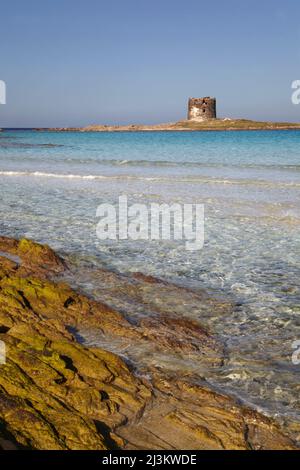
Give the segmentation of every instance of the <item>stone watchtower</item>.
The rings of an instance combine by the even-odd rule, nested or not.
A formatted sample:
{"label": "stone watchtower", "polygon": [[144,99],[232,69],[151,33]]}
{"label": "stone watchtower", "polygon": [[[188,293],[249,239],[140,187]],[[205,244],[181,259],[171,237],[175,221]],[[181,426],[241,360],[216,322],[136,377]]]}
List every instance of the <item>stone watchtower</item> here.
{"label": "stone watchtower", "polygon": [[198,121],[202,121],[210,119],[216,119],[216,99],[211,97],[204,97],[202,98],[189,98],[188,105],[188,120]]}

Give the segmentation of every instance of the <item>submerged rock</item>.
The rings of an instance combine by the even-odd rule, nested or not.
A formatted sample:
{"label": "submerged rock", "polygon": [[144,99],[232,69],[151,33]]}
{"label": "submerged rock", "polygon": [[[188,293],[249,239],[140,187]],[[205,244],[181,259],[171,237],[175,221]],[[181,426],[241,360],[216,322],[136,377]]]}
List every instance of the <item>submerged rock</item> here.
{"label": "submerged rock", "polygon": [[292,449],[296,448],[290,439],[283,433],[275,422],[248,408],[239,405],[231,398],[213,390],[204,383],[200,385],[191,384],[181,379],[165,381],[162,377],[157,377],[154,384],[157,391],[156,402],[146,409],[141,420],[119,430],[119,434],[126,440],[126,449],[179,449],[218,450],[229,449],[233,450]]}
{"label": "submerged rock", "polygon": [[[153,298],[156,280],[138,277],[119,285],[123,294],[134,302],[139,298],[152,298],[151,308],[155,315],[132,324],[116,309],[80,294],[63,282],[53,281],[54,277],[68,269],[66,263],[48,247],[25,239],[21,241],[0,237],[0,339],[6,346],[6,362],[0,366],[0,448],[65,449],[159,448],[226,449],[294,448],[294,444],[282,431],[274,421],[238,404],[234,400],[211,389],[205,384],[193,384],[192,380],[174,378],[159,370],[148,367],[152,382],[135,375],[121,357],[101,348],[87,347],[78,343],[72,331],[82,327],[99,330],[107,338],[126,338],[129,344],[151,344],[160,351],[195,352],[201,362],[213,364],[222,361],[222,345],[196,320],[180,318]],[[167,296],[171,287],[165,284],[161,294]],[[18,258],[8,258],[7,254]]]}
{"label": "submerged rock", "polygon": [[48,245],[42,245],[31,240],[24,238],[20,240],[13,239],[1,236],[0,239],[0,251],[5,252],[11,255],[16,255],[19,259],[22,265],[22,269],[26,274],[32,270],[36,274],[49,276],[49,274],[57,274],[62,272],[67,268],[64,260],[57,255]]}

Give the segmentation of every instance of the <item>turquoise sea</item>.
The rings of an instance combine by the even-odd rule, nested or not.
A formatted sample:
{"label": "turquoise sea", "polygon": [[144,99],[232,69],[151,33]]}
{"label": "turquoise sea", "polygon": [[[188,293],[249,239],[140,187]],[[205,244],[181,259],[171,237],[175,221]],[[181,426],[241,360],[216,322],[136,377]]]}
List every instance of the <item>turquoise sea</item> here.
{"label": "turquoise sea", "polygon": [[[217,318],[211,311],[204,320],[226,345],[228,359],[222,369],[207,373],[208,380],[267,413],[282,419],[300,420],[299,380],[300,366],[292,364],[293,342],[300,338],[300,131],[177,132],[101,133],[63,132],[37,132],[29,131],[5,131],[0,133],[0,234],[17,237],[25,236],[48,244],[60,252],[77,256],[94,264],[125,272],[139,271],[168,279],[187,286],[205,288],[213,295],[221,296],[232,301],[235,306],[232,314]],[[182,241],[135,241],[129,240],[100,242],[96,236],[96,208],[101,203],[116,203],[120,194],[126,194],[129,202],[203,203],[205,207],[205,245],[201,251],[186,252]],[[88,290],[96,287],[82,284],[82,288]],[[77,280],[80,285],[80,267]]]}

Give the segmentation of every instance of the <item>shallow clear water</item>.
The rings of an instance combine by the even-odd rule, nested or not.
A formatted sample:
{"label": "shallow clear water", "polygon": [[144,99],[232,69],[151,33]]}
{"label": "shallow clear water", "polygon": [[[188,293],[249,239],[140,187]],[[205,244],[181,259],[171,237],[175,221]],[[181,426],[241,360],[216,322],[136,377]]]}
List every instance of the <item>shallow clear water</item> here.
{"label": "shallow clear water", "polygon": [[[299,418],[299,379],[300,367],[292,364],[292,344],[300,335],[300,131],[283,131],[112,133],[4,132],[0,134],[1,233],[10,236],[26,236],[50,244],[56,249],[69,253],[75,253],[100,265],[105,264],[123,271],[139,271],[174,280],[188,286],[206,288],[233,300],[237,305],[230,317],[217,318],[212,314],[204,319],[226,343],[229,360],[221,370],[209,373],[210,380],[270,413]],[[127,194],[129,202],[192,202],[205,204],[205,244],[202,251],[186,252],[183,242],[147,242],[143,241],[99,242],[96,236],[96,207],[103,202],[116,202],[120,194]]]}

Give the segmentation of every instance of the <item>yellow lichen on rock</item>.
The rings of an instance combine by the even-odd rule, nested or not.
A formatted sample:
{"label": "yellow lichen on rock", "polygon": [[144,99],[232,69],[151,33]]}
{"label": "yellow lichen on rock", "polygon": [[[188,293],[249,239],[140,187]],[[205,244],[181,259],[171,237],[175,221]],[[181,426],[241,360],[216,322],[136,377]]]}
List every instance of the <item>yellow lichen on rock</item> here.
{"label": "yellow lichen on rock", "polygon": [[[246,407],[240,406],[231,398],[216,392],[207,386],[179,379],[149,365],[148,372],[151,376],[152,384],[144,379],[136,377],[124,361],[113,353],[100,348],[85,347],[76,340],[74,332],[78,326],[97,330],[108,338],[125,338],[141,346],[151,345],[160,352],[195,353],[207,365],[221,364],[223,350],[217,340],[197,321],[176,317],[170,307],[164,306],[164,299],[171,296],[177,287],[140,275],[131,280],[117,279],[121,294],[135,300],[144,299],[155,312],[155,317],[145,319],[132,326],[121,313],[102,302],[97,302],[80,294],[63,282],[55,282],[52,278],[66,269],[66,263],[49,248],[25,239],[19,241],[0,237],[0,281],[0,339],[6,346],[6,362],[0,366],[0,448],[63,449],[92,449],[96,450],[118,448],[172,449],[176,448],[205,449],[291,449],[296,447],[274,421]],[[156,285],[160,285],[161,297],[159,301],[154,297]],[[215,308],[216,304],[208,299],[206,309]],[[190,297],[190,292],[179,290],[182,298]],[[6,253],[21,258],[15,260],[5,256]],[[204,301],[203,294],[198,294],[200,303]],[[112,282],[114,292],[117,296],[116,283]],[[228,306],[221,305],[220,311]],[[113,282],[115,274],[110,273]]]}
{"label": "yellow lichen on rock", "polygon": [[[112,434],[113,428],[129,418],[138,414],[151,394],[141,382],[134,377],[121,359],[109,352],[85,348],[76,342],[67,327],[80,321],[87,317],[101,326],[101,313],[109,315],[110,311],[107,307],[96,304],[77,294],[63,283],[57,284],[44,278],[32,277],[32,271],[26,274],[21,265],[17,270],[6,258],[0,258],[0,338],[6,345],[6,364],[0,365],[0,419],[2,423],[0,434],[0,443],[9,440],[13,446],[40,449],[104,449],[116,446],[121,440]],[[38,248],[33,243],[22,240],[16,251],[24,259],[23,253],[36,252],[30,263],[33,269],[33,259],[41,260],[48,251]],[[115,320],[119,316],[112,310],[112,316]],[[37,275],[41,267],[38,263]]]}

